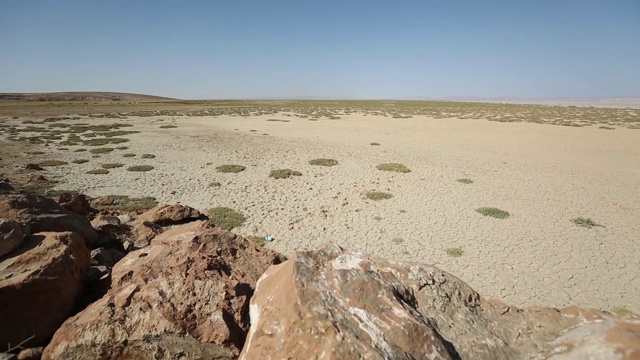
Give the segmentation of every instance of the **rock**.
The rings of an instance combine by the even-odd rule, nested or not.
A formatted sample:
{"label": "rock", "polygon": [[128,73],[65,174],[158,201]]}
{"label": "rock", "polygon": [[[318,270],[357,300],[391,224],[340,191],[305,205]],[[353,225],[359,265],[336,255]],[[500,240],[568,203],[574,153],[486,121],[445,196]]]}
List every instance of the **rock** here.
{"label": "rock", "polygon": [[92,199],[90,202],[92,206],[102,207],[105,206],[116,205],[120,202],[119,201],[118,199],[111,196],[103,196],[101,197],[97,197]]}
{"label": "rock", "polygon": [[152,209],[140,215],[136,221],[136,222],[141,223],[148,222],[162,226],[185,223],[186,222],[198,220],[202,214],[199,211],[193,208],[179,204],[172,205],[163,205]]}
{"label": "rock", "polygon": [[19,354],[17,358],[19,360],[38,360],[41,358],[43,351],[44,347],[39,347],[35,348],[31,348],[22,350]]}
{"label": "rock", "polygon": [[15,189],[10,183],[6,182],[0,182],[0,190],[15,190]]}
{"label": "rock", "polygon": [[159,225],[150,222],[144,221],[146,222],[136,224],[133,228],[131,234],[132,238],[134,242],[134,246],[139,249],[145,247],[149,245],[152,239],[163,232],[163,228]]}
{"label": "rock", "polygon": [[23,242],[24,236],[26,235],[21,225],[17,222],[13,220],[6,219],[0,218],[0,257],[8,254],[18,248]]}
{"label": "rock", "polygon": [[140,215],[132,224],[131,237],[135,247],[139,249],[148,246],[155,237],[164,231],[163,227],[197,220],[201,215],[199,211],[193,208],[179,204],[172,205],[163,205],[152,209]]}
{"label": "rock", "polygon": [[46,232],[32,235],[23,245],[0,263],[0,325],[0,344],[10,344],[15,345],[33,336],[24,346],[36,346],[45,345],[52,335],[69,315],[74,308],[76,301],[82,292],[82,284],[89,265],[89,252],[82,238],[75,233],[67,232],[56,233]]}
{"label": "rock", "polygon": [[587,359],[640,359],[640,320],[616,321],[612,319],[606,319],[596,322],[591,322],[568,331],[550,342],[549,346],[545,351],[545,358],[558,360]]}
{"label": "rock", "polygon": [[87,244],[90,244],[97,239],[97,234],[89,222],[85,217],[72,213],[62,207],[53,200],[49,198],[35,194],[19,193],[0,193],[0,218],[11,219],[19,222],[28,225],[33,233],[39,232],[52,231],[58,232],[71,231],[77,233],[84,239]]}
{"label": "rock", "polygon": [[133,220],[131,216],[127,214],[123,214],[116,217],[120,220],[120,221],[122,224],[126,224],[132,221]]}
{"label": "rock", "polygon": [[122,231],[120,219],[118,217],[109,215],[102,214],[98,214],[91,222],[92,227],[97,231],[102,233],[106,235],[110,235],[114,233],[120,232]]}
{"label": "rock", "polygon": [[24,168],[30,170],[44,170],[40,165],[31,163],[28,163],[24,165]]}
{"label": "rock", "polygon": [[[613,319],[605,313],[577,308],[555,309],[534,307],[524,310],[510,307],[498,301],[485,301],[470,287],[452,275],[431,266],[412,263],[401,263],[368,256],[362,253],[346,251],[336,245],[329,245],[314,251],[298,252],[285,263],[271,267],[260,278],[250,305],[251,327],[240,359],[310,358],[318,356],[329,359],[517,359],[541,358],[543,354],[555,354],[566,347],[566,342],[559,336],[571,328],[604,321],[613,321],[621,333],[631,325]],[[628,339],[640,337],[640,331],[636,328],[615,340],[600,331],[600,338],[621,346],[625,352],[633,348]],[[588,349],[575,359],[589,358],[583,354],[599,354]],[[605,355],[593,358],[610,358]],[[596,345],[600,350],[605,345]]]}
{"label": "rock", "polygon": [[277,255],[268,249],[258,248],[245,239],[226,231],[210,226],[207,222],[197,221],[170,229],[157,237],[150,246],[130,253],[112,268],[112,284],[107,294],[64,323],[44,350],[43,359],[85,359],[156,358],[160,359],[193,358],[226,359],[236,358],[244,343],[245,334],[249,326],[248,306],[257,278],[272,264],[277,263]]}
{"label": "rock", "polygon": [[105,266],[110,268],[114,266],[115,262],[111,256],[111,253],[107,249],[103,248],[98,248],[91,251],[90,255],[91,261],[91,266]]}
{"label": "rock", "polygon": [[112,261],[113,259],[114,264],[118,262],[127,255],[117,249],[110,248],[112,249],[107,249],[107,251],[111,257]]}
{"label": "rock", "polygon": [[97,210],[91,207],[87,198],[85,194],[64,193],[57,197],[56,201],[59,205],[68,210],[76,214],[81,215],[86,215],[97,212]]}

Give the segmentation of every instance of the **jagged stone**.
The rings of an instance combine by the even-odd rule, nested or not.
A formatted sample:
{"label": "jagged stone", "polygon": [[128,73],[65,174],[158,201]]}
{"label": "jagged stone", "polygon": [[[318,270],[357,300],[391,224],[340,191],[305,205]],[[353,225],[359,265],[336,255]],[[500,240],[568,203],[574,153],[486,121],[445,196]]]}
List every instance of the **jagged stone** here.
{"label": "jagged stone", "polygon": [[92,243],[97,239],[97,234],[87,218],[73,213],[63,208],[52,199],[40,195],[12,192],[7,193],[0,193],[0,218],[11,219],[19,222],[28,225],[33,233],[50,231],[57,232],[71,231],[76,233],[82,237],[88,245]]}
{"label": "jagged stone", "polygon": [[[485,301],[470,287],[452,275],[431,266],[412,263],[403,263],[368,256],[362,253],[346,251],[336,245],[329,245],[317,250],[299,252],[283,264],[270,267],[259,280],[250,307],[251,327],[240,359],[296,358],[361,359],[516,359],[541,358],[552,349],[560,349],[566,344],[557,337],[573,327],[605,321],[615,323],[620,333],[633,327],[625,336],[619,337],[623,353],[634,347],[625,342],[640,335],[637,325],[612,319],[609,315],[592,310],[575,308],[557,309],[535,307],[524,310],[507,306],[499,301]],[[581,352],[574,352],[586,358],[585,354],[599,354],[589,348]],[[602,339],[613,342],[607,335],[600,332]]]}
{"label": "jagged stone", "polygon": [[213,227],[201,220],[170,229],[157,237],[150,246],[130,253],[112,268],[112,285],[107,294],[64,323],[56,333],[44,352],[43,359],[75,359],[98,358],[102,359],[143,358],[171,359],[176,358],[208,358],[219,359],[236,358],[244,343],[246,332],[249,326],[248,303],[258,278],[270,265],[278,262],[276,254],[269,250],[257,247],[245,239],[226,231]]}
{"label": "jagged stone", "polygon": [[30,338],[24,345],[26,347],[44,345],[70,314],[82,292],[83,280],[89,266],[89,252],[82,238],[75,233],[67,232],[56,233],[46,232],[32,235],[22,246],[0,262],[0,325],[0,344],[4,345],[9,344],[16,345]]}
{"label": "jagged stone", "polygon": [[59,205],[68,210],[76,214],[81,215],[86,215],[91,214],[96,212],[97,210],[92,208],[85,194],[69,193],[63,193],[57,197],[56,201]]}
{"label": "jagged stone", "polygon": [[197,220],[202,215],[199,211],[193,208],[179,204],[174,204],[172,205],[163,205],[152,209],[140,215],[136,220],[136,222],[141,223],[148,222],[162,226],[166,226],[170,225],[183,223]]}

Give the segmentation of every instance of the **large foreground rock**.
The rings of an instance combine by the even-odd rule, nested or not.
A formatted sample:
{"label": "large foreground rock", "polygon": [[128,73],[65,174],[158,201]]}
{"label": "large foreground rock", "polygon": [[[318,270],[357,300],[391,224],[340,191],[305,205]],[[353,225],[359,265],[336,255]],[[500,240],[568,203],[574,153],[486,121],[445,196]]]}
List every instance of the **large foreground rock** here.
{"label": "large foreground rock", "polygon": [[82,238],[74,233],[66,232],[64,233],[40,233],[32,235],[21,247],[8,256],[0,259],[0,343],[3,347],[8,344],[16,345],[27,339],[32,338],[23,345],[27,347],[45,345],[56,330],[71,313],[81,293],[84,276],[89,266],[89,252]]}
{"label": "large foreground rock", "polygon": [[71,212],[63,208],[52,199],[40,195],[14,192],[0,193],[0,218],[11,219],[30,226],[32,233],[49,231],[58,232],[70,231],[78,234],[89,244],[93,243],[97,238],[97,234],[87,218]]}
{"label": "large foreground rock", "polygon": [[43,359],[178,359],[219,359],[236,358],[242,348],[249,325],[248,307],[257,279],[271,265],[278,262],[276,254],[269,250],[257,247],[241,237],[199,221],[170,229],[155,238],[150,246],[130,253],[115,265],[112,271],[112,286],[106,295],[63,324],[44,351]]}
{"label": "large foreground rock", "polygon": [[[315,251],[299,252],[286,262],[268,269],[258,282],[256,292],[251,301],[251,327],[240,359],[478,359],[522,359],[550,357],[560,359],[602,359],[630,359],[639,356],[640,322],[615,320],[600,312],[571,307],[560,310],[547,308],[532,308],[525,310],[510,307],[498,301],[485,301],[470,287],[452,275],[430,266],[410,263],[400,263],[346,251],[334,244]],[[571,329],[564,337],[559,336]]]}

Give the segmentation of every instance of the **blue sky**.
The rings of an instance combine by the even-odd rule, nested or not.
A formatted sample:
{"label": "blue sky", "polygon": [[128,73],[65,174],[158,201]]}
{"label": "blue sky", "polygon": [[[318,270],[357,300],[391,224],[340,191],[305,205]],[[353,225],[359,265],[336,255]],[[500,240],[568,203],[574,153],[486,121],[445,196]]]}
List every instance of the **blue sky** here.
{"label": "blue sky", "polygon": [[565,97],[640,96],[640,0],[470,1],[463,0],[413,1],[335,1],[331,0],[297,1],[43,1],[0,0],[0,92],[109,91],[144,93],[189,99],[218,98],[294,97],[375,98],[472,96],[485,97]]}

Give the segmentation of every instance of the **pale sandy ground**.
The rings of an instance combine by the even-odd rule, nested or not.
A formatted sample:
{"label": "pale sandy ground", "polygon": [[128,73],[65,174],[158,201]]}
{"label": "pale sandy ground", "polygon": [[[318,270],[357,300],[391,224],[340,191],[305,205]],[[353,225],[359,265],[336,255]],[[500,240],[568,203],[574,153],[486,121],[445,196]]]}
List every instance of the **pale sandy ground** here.
{"label": "pale sandy ground", "polygon": [[[523,123],[500,123],[481,120],[436,120],[428,118],[396,119],[358,115],[314,122],[281,114],[261,117],[211,117],[141,118],[125,120],[93,119],[92,123],[132,122],[143,133],[130,135],[129,150],[115,151],[85,164],[48,169],[62,177],[62,188],[77,188],[91,195],[124,194],[134,196],[155,196],[162,203],[179,202],[204,210],[214,206],[229,206],[246,214],[247,224],[235,230],[242,235],[273,235],[276,240],[266,246],[286,254],[332,241],[343,246],[403,260],[432,263],[462,278],[487,298],[496,297],[517,305],[565,306],[570,304],[605,309],[621,305],[640,313],[640,131],[620,128],[610,132],[592,127],[579,128]],[[146,173],[131,173],[124,168],[112,169],[109,175],[87,175],[83,173],[107,162],[154,165],[157,169]],[[510,211],[512,217],[502,220],[482,216],[473,210],[484,205]],[[381,162],[401,162],[413,171],[407,174],[381,172],[374,167]],[[303,172],[301,177],[277,180],[268,177],[270,169],[289,168]],[[575,226],[570,219],[580,216],[589,217],[606,226],[588,229]],[[394,198],[378,202],[368,200],[361,194],[369,190],[389,191]],[[236,174],[218,174],[214,167],[224,164],[247,165],[246,171]],[[338,159],[340,165],[331,167],[310,166],[307,161],[321,157]],[[156,159],[122,158],[124,152],[156,154]],[[62,152],[54,157],[69,160],[89,156],[85,153]],[[447,247],[461,247],[466,253],[457,259],[446,254]],[[175,122],[177,129],[159,129],[160,125]],[[475,181],[467,186],[455,180],[466,177]],[[292,122],[267,122],[268,118],[288,119]],[[219,188],[208,187],[213,180],[223,183]]]}

